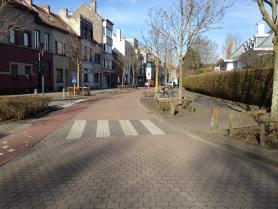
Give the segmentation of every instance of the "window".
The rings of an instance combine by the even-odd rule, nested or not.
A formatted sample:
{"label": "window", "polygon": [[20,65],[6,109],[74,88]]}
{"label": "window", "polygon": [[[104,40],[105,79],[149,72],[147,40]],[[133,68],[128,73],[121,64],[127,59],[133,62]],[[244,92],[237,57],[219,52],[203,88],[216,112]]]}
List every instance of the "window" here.
{"label": "window", "polygon": [[44,49],[45,51],[49,51],[49,35],[50,34],[46,33],[44,35]]}
{"label": "window", "polygon": [[63,81],[63,69],[56,69],[56,82],[58,83],[62,83]]}
{"label": "window", "polygon": [[88,82],[88,70],[86,69],[84,69],[84,82]]}
{"label": "window", "polygon": [[88,50],[87,52],[87,47],[85,45],[84,49],[83,60],[87,60],[87,56]]}
{"label": "window", "polygon": [[95,54],[95,63],[97,64],[101,64],[101,55],[99,54]]}
{"label": "window", "polygon": [[39,48],[40,46],[40,31],[39,30],[35,30],[35,48]]}
{"label": "window", "polygon": [[10,33],[9,40],[11,44],[15,44],[16,42],[16,31],[14,29],[10,29]]}
{"label": "window", "polygon": [[30,33],[26,32],[24,32],[24,46],[26,47],[30,47]]}
{"label": "window", "polygon": [[103,60],[103,67],[107,69],[112,69],[112,61],[108,60]]}
{"label": "window", "polygon": [[95,73],[95,83],[99,83],[99,74],[97,73]]}
{"label": "window", "polygon": [[12,79],[16,79],[18,75],[18,66],[14,64],[12,64],[11,67],[11,75]]}
{"label": "window", "polygon": [[66,47],[65,43],[60,42],[56,41],[55,40],[56,50],[56,54],[61,55],[65,55],[66,53]]}
{"label": "window", "polygon": [[93,61],[93,57],[92,48],[90,48],[90,56],[89,54],[90,58],[91,63]]}
{"label": "window", "polygon": [[111,54],[112,54],[112,46],[105,44],[103,46],[104,52]]}
{"label": "window", "polygon": [[25,79],[27,80],[31,80],[31,66],[25,66]]}
{"label": "window", "polygon": [[112,30],[111,30],[108,28],[104,28],[104,36],[109,37],[111,40],[112,38]]}

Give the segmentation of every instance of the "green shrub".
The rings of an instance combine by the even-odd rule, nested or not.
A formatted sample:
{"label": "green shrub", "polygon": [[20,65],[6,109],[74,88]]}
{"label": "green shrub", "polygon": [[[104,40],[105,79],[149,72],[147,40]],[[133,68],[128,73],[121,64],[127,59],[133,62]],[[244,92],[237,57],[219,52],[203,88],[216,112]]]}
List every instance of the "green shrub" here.
{"label": "green shrub", "polygon": [[240,70],[225,72],[220,72],[204,73],[199,75],[189,76],[184,78],[184,87],[188,90],[199,93],[207,95],[249,104],[267,107],[271,106],[272,89],[273,77],[273,69],[251,69],[246,70]]}
{"label": "green shrub", "polygon": [[48,103],[50,102],[50,98],[48,97],[36,96],[3,96],[5,97],[0,97],[0,121],[7,120],[17,119],[18,120],[24,119],[33,115],[40,112],[45,111],[48,107]]}

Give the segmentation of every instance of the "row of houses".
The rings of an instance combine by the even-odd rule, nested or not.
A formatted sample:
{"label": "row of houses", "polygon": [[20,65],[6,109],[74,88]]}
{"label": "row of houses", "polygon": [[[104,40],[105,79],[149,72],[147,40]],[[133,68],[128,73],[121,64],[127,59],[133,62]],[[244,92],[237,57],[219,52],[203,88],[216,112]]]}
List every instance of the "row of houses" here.
{"label": "row of houses", "polygon": [[266,24],[260,23],[257,26],[257,33],[253,36],[244,42],[232,53],[231,57],[221,58],[217,61],[215,69],[217,71],[229,71],[246,68],[259,67],[271,67],[273,55],[273,40],[274,34],[272,30],[266,32],[265,25]]}
{"label": "row of houses", "polygon": [[[1,11],[1,15],[5,17],[13,16],[18,18],[15,24],[10,27],[8,32],[0,41],[0,93],[25,92],[31,92],[35,89],[41,89],[41,79],[42,75],[38,72],[39,68],[38,64],[40,58],[42,63],[45,91],[57,91],[72,86],[72,79],[77,76],[78,83],[82,86],[96,89],[103,88],[111,88],[116,87],[118,83],[122,83],[126,84],[144,82],[144,63],[138,45],[138,41],[134,38],[124,38],[121,31],[113,32],[114,25],[112,21],[103,17],[98,13],[96,0],[92,0],[89,5],[81,3],[75,11],[71,12],[65,8],[56,13],[52,11],[50,6],[39,6],[34,4],[32,0],[14,0]],[[79,47],[82,57],[77,64],[73,50],[75,47]],[[78,37],[78,46],[73,45],[72,41],[70,41],[72,37]],[[43,51],[43,55],[41,58],[39,54]]]}

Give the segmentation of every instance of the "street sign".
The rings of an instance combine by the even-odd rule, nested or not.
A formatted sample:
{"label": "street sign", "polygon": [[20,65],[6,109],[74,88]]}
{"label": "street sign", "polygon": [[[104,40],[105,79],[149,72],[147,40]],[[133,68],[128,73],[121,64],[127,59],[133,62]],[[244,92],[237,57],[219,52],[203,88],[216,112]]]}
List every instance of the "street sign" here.
{"label": "street sign", "polygon": [[74,73],[72,73],[72,79],[71,80],[72,84],[76,84],[77,82],[76,74]]}
{"label": "street sign", "polygon": [[151,80],[152,74],[151,76],[152,72],[152,64],[151,63],[147,63],[146,66],[146,78],[147,80]]}

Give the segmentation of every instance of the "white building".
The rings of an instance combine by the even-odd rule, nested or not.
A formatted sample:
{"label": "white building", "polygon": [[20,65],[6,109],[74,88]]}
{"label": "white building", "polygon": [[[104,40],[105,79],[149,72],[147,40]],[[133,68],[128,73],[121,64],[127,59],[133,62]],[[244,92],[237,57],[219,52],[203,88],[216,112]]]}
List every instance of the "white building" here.
{"label": "white building", "polygon": [[123,76],[124,81],[124,84],[131,84],[132,82],[132,65],[131,54],[133,49],[131,43],[127,41],[127,39],[123,37],[122,36],[122,31],[120,29],[116,30],[116,32],[117,33],[112,35],[113,39],[113,50],[124,57],[124,73],[123,71],[124,77]]}
{"label": "white building", "polygon": [[240,59],[241,56],[247,52],[253,51],[262,53],[263,52],[272,52],[273,50],[273,45],[272,40],[274,35],[273,31],[269,31],[267,34],[265,31],[265,24],[261,23],[257,25],[257,34],[252,37],[246,41],[242,44],[234,51],[231,57],[231,59],[224,59],[222,58],[217,61],[215,69],[217,71],[229,71],[239,69],[246,67],[246,60],[244,60]]}

